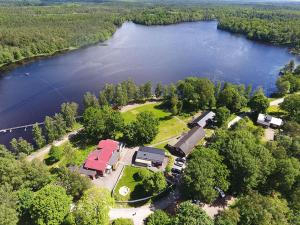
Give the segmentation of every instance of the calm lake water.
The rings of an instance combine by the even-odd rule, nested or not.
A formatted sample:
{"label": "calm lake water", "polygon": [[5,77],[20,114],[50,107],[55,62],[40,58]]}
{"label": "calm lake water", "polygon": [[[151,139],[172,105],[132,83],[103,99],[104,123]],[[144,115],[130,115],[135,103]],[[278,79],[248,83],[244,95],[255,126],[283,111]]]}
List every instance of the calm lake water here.
{"label": "calm lake water", "polygon": [[[126,23],[116,32],[112,38],[105,43],[48,58],[38,59],[33,62],[22,65],[8,72],[2,72],[0,79],[0,129],[44,120],[45,115],[51,115],[58,111],[61,103],[65,101],[74,101],[81,103],[82,95],[87,91],[91,91],[97,94],[107,81],[115,83],[130,78],[134,79],[138,84],[151,80],[154,84],[160,81],[166,84],[190,76],[208,77],[214,81],[227,81],[238,83],[251,84],[255,87],[262,86],[268,95],[275,90],[275,82],[279,69],[291,59],[295,59],[299,63],[300,59],[288,53],[287,49],[250,41],[241,36],[218,30],[216,22],[194,22],[165,26],[154,26],[148,27],[130,23]],[[6,143],[14,136],[28,136],[28,132],[20,131],[0,135],[0,143]],[[29,72],[29,76],[24,75]]]}

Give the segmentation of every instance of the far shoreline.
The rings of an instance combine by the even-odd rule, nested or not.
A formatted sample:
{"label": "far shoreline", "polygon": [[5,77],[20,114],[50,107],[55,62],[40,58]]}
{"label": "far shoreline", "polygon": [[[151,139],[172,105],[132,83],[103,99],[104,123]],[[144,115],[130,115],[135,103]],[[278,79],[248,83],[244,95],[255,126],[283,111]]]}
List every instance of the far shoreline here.
{"label": "far shoreline", "polygon": [[[81,46],[72,46],[49,53],[40,54],[25,58],[20,58],[22,59],[12,61],[4,64],[0,64],[0,72],[3,72],[10,71],[13,69],[17,68],[21,65],[23,65],[29,63],[34,62],[39,59],[45,59],[53,57],[62,54],[68,53],[74,51],[83,49],[100,44],[100,45],[111,39],[116,32],[121,27],[127,22],[131,22],[137,25],[146,26],[144,27],[160,26],[164,26],[175,25],[183,23],[206,22],[218,22],[218,20],[217,19],[207,20],[203,20],[199,19],[201,20],[189,21],[183,21],[174,23],[166,24],[153,24],[149,25],[141,23],[137,23],[133,21],[124,21],[120,26],[116,26],[116,28],[114,32],[105,40],[101,41],[99,40],[95,42],[85,44]],[[235,34],[241,36],[246,39],[252,41],[250,42],[254,42],[281,48],[285,48],[288,52],[289,54],[300,57],[300,50],[295,49],[295,48],[284,45],[275,44],[273,43],[256,40],[247,38],[247,36],[243,34],[236,33],[229,30],[221,29],[217,27],[216,29],[218,30],[227,32],[231,34]]]}

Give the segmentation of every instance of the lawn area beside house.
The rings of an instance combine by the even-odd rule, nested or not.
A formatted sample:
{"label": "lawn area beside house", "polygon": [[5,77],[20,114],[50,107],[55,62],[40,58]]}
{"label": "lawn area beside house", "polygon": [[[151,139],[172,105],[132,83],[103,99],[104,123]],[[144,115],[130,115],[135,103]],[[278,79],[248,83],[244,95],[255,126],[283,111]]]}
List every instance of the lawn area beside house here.
{"label": "lawn area beside house", "polygon": [[150,111],[151,112],[158,118],[160,123],[159,126],[159,133],[151,143],[151,145],[167,140],[171,138],[182,134],[183,132],[188,131],[188,128],[185,121],[189,121],[189,118],[185,118],[186,120],[184,121],[177,117],[172,116],[170,112],[165,111],[165,110],[159,107],[161,103],[157,103],[149,104],[136,107],[122,114],[126,123],[133,121],[139,113],[146,111]]}
{"label": "lawn area beside house", "polygon": [[[139,167],[127,166],[124,169],[123,174],[121,178],[118,182],[114,190],[114,194],[115,200],[119,201],[123,201],[134,200],[142,198],[147,197],[143,187],[142,182],[138,177],[138,173],[142,168]],[[119,193],[121,187],[128,187],[129,191],[127,195],[123,196]]]}
{"label": "lawn area beside house", "polygon": [[61,152],[61,156],[57,158],[58,161],[52,164],[53,163],[47,163],[47,161],[51,161],[48,159],[51,157],[50,154],[46,155],[45,160],[46,164],[53,167],[58,166],[56,165],[60,166],[75,165],[80,166],[86,159],[90,152],[94,150],[97,146],[93,145],[82,147],[76,147],[69,141],[68,141],[62,145],[57,147],[59,152]]}

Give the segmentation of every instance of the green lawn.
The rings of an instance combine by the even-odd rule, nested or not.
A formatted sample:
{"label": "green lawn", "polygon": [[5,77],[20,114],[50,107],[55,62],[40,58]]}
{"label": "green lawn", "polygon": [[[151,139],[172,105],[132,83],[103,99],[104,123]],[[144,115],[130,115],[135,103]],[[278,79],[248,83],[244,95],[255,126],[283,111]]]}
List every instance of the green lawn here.
{"label": "green lawn", "polygon": [[130,110],[124,113],[123,114],[124,119],[127,123],[135,119],[137,115],[138,114],[145,111],[149,111],[153,113],[159,120],[160,124],[159,125],[159,132],[158,134],[152,142],[151,144],[154,144],[182,134],[182,132],[189,130],[185,122],[189,120],[186,117],[185,120],[181,120],[181,118],[177,117],[177,118],[172,116],[171,113],[164,110],[160,107],[160,103],[152,103],[154,104],[149,104],[140,106],[136,108]]}
{"label": "green lawn", "polygon": [[287,112],[279,108],[281,107],[278,106],[269,106],[267,110],[267,113],[271,115],[280,117],[285,115],[286,113]]}
{"label": "green lawn", "polygon": [[[142,169],[138,167],[126,166],[124,169],[123,174],[116,187],[114,191],[114,196],[116,200],[120,200],[123,201],[139,199],[144,197],[148,197],[144,190],[142,183],[142,181],[138,179],[137,173]],[[130,191],[126,196],[119,195],[119,189],[124,186],[129,187]]]}
{"label": "green lawn", "polygon": [[[63,152],[63,154],[59,161],[49,166],[55,167],[56,166],[60,166],[75,165],[80,166],[86,159],[89,153],[95,149],[96,147],[97,146],[93,145],[82,147],[76,147],[68,141],[67,142],[60,146],[59,147]],[[49,156],[50,155],[46,155],[45,159],[46,161]]]}

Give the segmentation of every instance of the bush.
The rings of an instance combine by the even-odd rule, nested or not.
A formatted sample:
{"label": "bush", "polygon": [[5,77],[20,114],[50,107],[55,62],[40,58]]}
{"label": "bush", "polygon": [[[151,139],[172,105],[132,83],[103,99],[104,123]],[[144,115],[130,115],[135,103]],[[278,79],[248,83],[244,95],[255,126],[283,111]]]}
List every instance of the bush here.
{"label": "bush", "polygon": [[166,173],[170,173],[174,163],[174,159],[170,154],[168,157],[168,163],[165,170]]}
{"label": "bush", "polygon": [[56,146],[52,146],[49,152],[49,156],[45,161],[47,165],[51,165],[57,162],[62,158],[64,151],[62,147]]}
{"label": "bush", "polygon": [[130,219],[122,218],[121,218],[114,220],[112,223],[112,225],[134,225],[133,221]]}
{"label": "bush", "polygon": [[136,182],[137,181],[141,181],[145,179],[150,177],[151,176],[151,172],[146,168],[141,168],[135,175]]}

